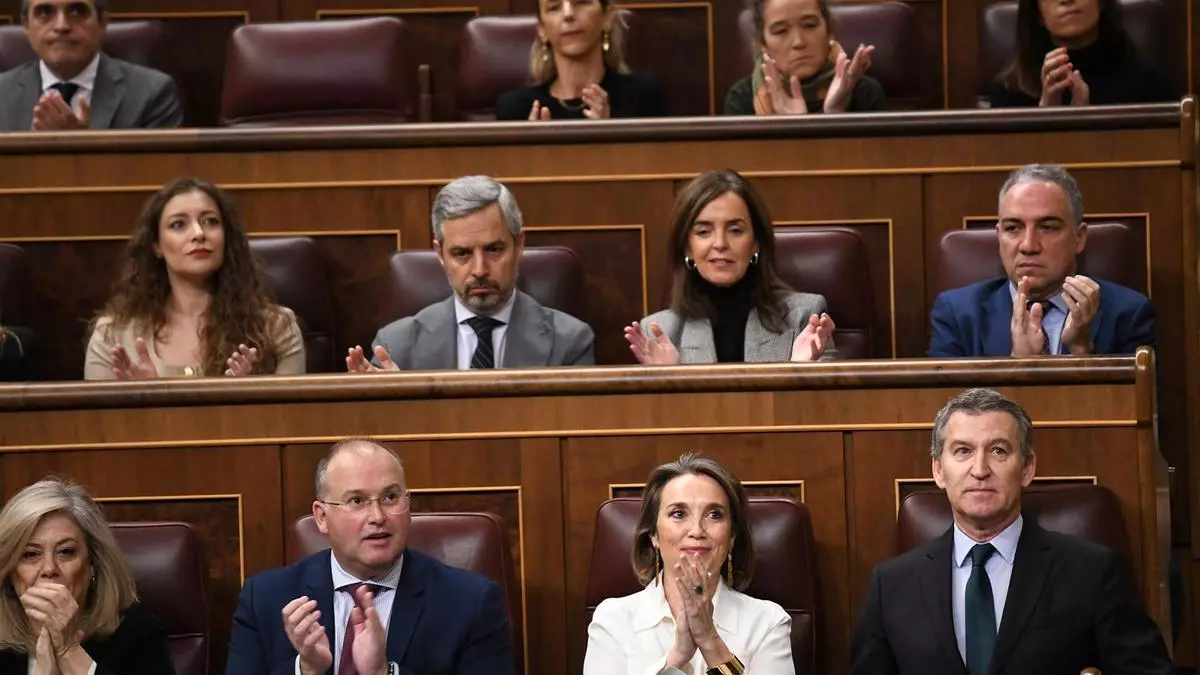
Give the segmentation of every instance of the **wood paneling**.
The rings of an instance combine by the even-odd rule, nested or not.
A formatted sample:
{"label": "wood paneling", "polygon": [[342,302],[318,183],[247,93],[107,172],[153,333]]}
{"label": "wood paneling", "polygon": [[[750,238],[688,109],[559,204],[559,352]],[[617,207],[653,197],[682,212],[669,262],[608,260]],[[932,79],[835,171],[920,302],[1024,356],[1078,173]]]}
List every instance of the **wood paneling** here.
{"label": "wood paneling", "polygon": [[713,17],[713,2],[645,2],[637,0],[620,4],[634,13],[634,20],[628,38],[626,54],[629,65],[636,72],[652,72],[663,80],[666,114],[678,116],[700,116],[713,114],[723,109],[723,92],[719,94],[715,87]]}

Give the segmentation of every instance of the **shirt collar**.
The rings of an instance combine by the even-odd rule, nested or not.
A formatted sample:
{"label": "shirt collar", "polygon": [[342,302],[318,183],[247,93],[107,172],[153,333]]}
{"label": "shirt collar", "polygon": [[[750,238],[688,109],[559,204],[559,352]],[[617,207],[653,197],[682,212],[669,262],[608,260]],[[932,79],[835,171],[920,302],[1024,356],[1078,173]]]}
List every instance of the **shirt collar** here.
{"label": "shirt collar", "polygon": [[[632,620],[634,631],[640,631],[653,629],[665,621],[673,621],[674,619],[661,582],[661,574],[636,594],[636,604]],[[722,578],[713,597],[714,621],[719,628],[729,633],[736,634],[738,626],[735,604],[735,591],[728,588]]]}
{"label": "shirt collar", "polygon": [[[991,543],[995,548],[998,555],[1011,566],[1014,562],[1017,547],[1023,527],[1023,516],[1018,515],[1017,519],[987,543]],[[966,535],[955,522],[954,527],[954,540],[953,559],[957,567],[962,567],[969,555],[971,549],[978,543]]]}
{"label": "shirt collar", "polygon": [[[94,90],[95,82],[98,71],[98,66],[100,59],[100,54],[98,51],[89,64],[75,77],[66,81],[79,85],[81,90],[89,93]],[[51,86],[61,81],[50,70],[44,61],[39,60],[39,66],[43,93],[49,92]]]}
{"label": "shirt collar", "polygon": [[331,553],[331,567],[334,590],[340,589],[348,585],[356,583],[367,583],[382,587],[393,591],[397,588],[403,566],[404,558],[403,552],[390,570],[382,578],[368,579],[359,579],[345,570],[340,564],[335,554]]}
{"label": "shirt collar", "polygon": [[[519,291],[514,288],[508,300],[494,313],[490,317],[499,321],[506,325],[511,323],[511,318],[516,297]],[[474,312],[465,306],[457,294],[454,294],[456,324],[461,324],[478,315]]]}
{"label": "shirt collar", "polygon": [[[1065,314],[1069,314],[1069,309],[1063,296],[1062,288],[1060,287],[1058,291],[1053,294],[1049,299],[1050,304],[1055,308],[1059,309]],[[1009,284],[1010,298],[1015,299],[1017,295],[1017,285],[1010,280]]]}

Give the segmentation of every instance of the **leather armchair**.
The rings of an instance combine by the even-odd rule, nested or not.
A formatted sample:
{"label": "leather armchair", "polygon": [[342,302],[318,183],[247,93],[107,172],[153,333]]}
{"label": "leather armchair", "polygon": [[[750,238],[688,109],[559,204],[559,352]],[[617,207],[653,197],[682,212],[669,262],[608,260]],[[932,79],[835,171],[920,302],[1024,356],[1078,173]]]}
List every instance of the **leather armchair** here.
{"label": "leather armchair", "polygon": [[[879,81],[886,93],[886,108],[893,110],[912,110],[925,108],[934,84],[936,70],[928,60],[915,11],[907,4],[893,0],[884,0],[879,2],[857,3],[831,3],[835,37],[851,58],[859,43],[876,47],[868,74]],[[739,16],[740,56],[743,60],[740,72],[747,74],[753,70],[758,50],[751,10],[743,10]]]}
{"label": "leather armchair", "polygon": [[208,667],[209,632],[207,602],[204,586],[206,569],[197,532],[191,524],[178,522],[113,522],[110,527],[133,575],[141,602],[166,625],[173,660],[177,675],[207,675]]}
{"label": "leather armchair", "polygon": [[[385,288],[380,301],[381,312],[379,326],[415,314],[425,307],[448,298],[452,292],[436,253],[431,250],[407,250],[394,253],[389,264],[390,282]],[[561,246],[538,247],[526,246],[519,264],[518,288],[531,296],[544,306],[562,311],[574,317],[582,315],[583,275],[578,257],[573,250]]]}
{"label": "leather armchair", "polygon": [[507,91],[524,88],[530,85],[529,63],[531,46],[537,34],[537,17],[533,15],[483,16],[474,18],[467,22],[462,31],[456,98],[456,105],[460,118],[466,121],[482,121],[495,120],[495,105],[500,95]]}
{"label": "leather armchair", "polygon": [[865,245],[858,231],[847,228],[813,229],[776,229],[776,263],[780,276],[796,290],[824,295],[828,304],[828,311],[835,323],[834,340],[841,358],[864,359],[874,357],[872,342],[875,319],[873,288]]}
{"label": "leather armchair", "polygon": [[313,239],[305,237],[257,238],[250,238],[250,249],[258,260],[279,304],[294,310],[303,335],[306,355],[306,373],[338,372],[334,343],[336,331],[333,304],[329,289],[325,263]]}
{"label": "leather armchair", "polygon": [[[110,56],[137,64],[162,70],[160,61],[167,34],[166,26],[162,21],[111,21],[101,45],[102,51]],[[0,26],[0,73],[37,58],[29,42],[23,26],[15,24],[11,26]]]}
{"label": "leather armchair", "polygon": [[[816,581],[815,549],[810,513],[804,505],[783,498],[751,498],[748,513],[757,560],[752,581],[746,592],[750,596],[777,602],[792,618],[792,653],[797,675],[816,673],[815,649]],[[586,598],[587,617],[590,622],[595,609],[604,599],[629,595],[642,590],[629,560],[637,521],[643,505],[641,498],[615,498],[602,504],[597,512]]]}
{"label": "leather armchair", "polygon": [[269,126],[347,124],[389,124],[413,121],[417,117],[416,66],[410,64],[405,45],[406,25],[396,17],[242,25],[235,30],[229,39],[220,119],[224,126]]}
{"label": "leather armchair", "polygon": [[[1012,59],[1016,48],[1016,28],[1018,3],[1014,0],[1005,0],[988,5],[984,13],[978,49],[978,78],[977,89],[981,105],[986,106],[989,89],[996,77]],[[1141,57],[1164,73],[1171,73],[1168,55],[1176,52],[1169,46],[1174,33],[1165,26],[1166,14],[1163,0],[1117,0],[1121,3],[1123,26]]]}
{"label": "leather armchair", "polygon": [[[1116,496],[1105,487],[1092,485],[1033,485],[1025,490],[1022,497],[1022,512],[1025,518],[1048,530],[1070,535],[1104,545],[1121,553],[1127,562],[1132,560],[1122,511]],[[900,554],[943,535],[952,526],[953,518],[945,492],[941,490],[919,490],[905,495],[900,504],[896,528],[896,552]]]}
{"label": "leather armchair", "polygon": [[[937,280],[934,294],[980,281],[1006,276],[999,252],[998,234],[994,228],[972,228],[947,231],[939,241],[936,264]],[[1129,252],[1137,249],[1134,233],[1126,225],[1119,223],[1088,224],[1087,244],[1084,251],[1077,259],[1077,273],[1116,283],[1145,293],[1147,276],[1145,257],[1130,256]]]}

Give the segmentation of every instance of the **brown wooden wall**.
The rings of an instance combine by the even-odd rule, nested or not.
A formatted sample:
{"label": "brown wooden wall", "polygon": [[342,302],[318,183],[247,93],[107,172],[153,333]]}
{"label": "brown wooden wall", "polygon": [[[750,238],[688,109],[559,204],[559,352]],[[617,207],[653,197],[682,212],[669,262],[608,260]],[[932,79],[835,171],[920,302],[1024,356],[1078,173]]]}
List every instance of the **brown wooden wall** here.
{"label": "brown wooden wall", "polygon": [[[383,14],[399,16],[409,24],[414,62],[431,65],[435,120],[456,120],[454,97],[457,82],[459,33],[464,23],[474,16],[534,13],[537,0],[478,0],[472,3],[450,0],[177,0],[167,9],[156,0],[121,0],[112,4],[114,19],[160,19],[168,25],[170,36],[162,67],[182,83],[187,125],[214,126],[218,116],[227,36],[236,27],[249,22],[294,21]],[[633,62],[693,64],[667,74],[673,95],[669,102],[671,114],[705,115],[722,109],[727,88],[741,77],[737,18],[741,0],[632,0],[620,3],[637,13],[639,33],[650,37],[634,46]],[[926,108],[973,108],[980,81],[976,66],[982,9],[996,0],[904,0],[916,13],[921,36],[925,40],[929,67],[913,74],[926,82]],[[1194,43],[1200,32],[1200,18],[1189,0],[1168,1],[1172,31],[1163,38],[1173,53],[1169,75],[1180,91],[1195,91]],[[19,0],[0,0],[0,24],[19,16]]]}
{"label": "brown wooden wall", "polygon": [[724,463],[756,492],[791,496],[812,511],[822,593],[818,615],[820,673],[844,672],[852,627],[871,568],[892,555],[892,526],[901,495],[931,485],[928,442],[933,415],[949,397],[968,386],[994,386],[1023,403],[1035,419],[1039,477],[1049,481],[1104,485],[1116,494],[1124,510],[1136,580],[1153,614],[1164,625],[1166,523],[1157,516],[1166,473],[1154,443],[1152,354],[1081,360],[914,361],[641,369],[610,368],[252,379],[138,383],[0,386],[0,501],[50,472],[83,482],[115,519],[175,519],[197,522],[207,554],[214,644],[212,672],[222,672],[230,618],[242,579],[283,563],[286,533],[294,520],[310,512],[312,476],[318,459],[331,442],[346,435],[371,435],[390,442],[404,459],[415,510],[490,510],[506,519],[517,573],[517,634],[531,658],[526,672],[537,675],[579,672],[585,641],[584,598],[596,508],[607,498],[636,490],[654,466],[695,448]]}

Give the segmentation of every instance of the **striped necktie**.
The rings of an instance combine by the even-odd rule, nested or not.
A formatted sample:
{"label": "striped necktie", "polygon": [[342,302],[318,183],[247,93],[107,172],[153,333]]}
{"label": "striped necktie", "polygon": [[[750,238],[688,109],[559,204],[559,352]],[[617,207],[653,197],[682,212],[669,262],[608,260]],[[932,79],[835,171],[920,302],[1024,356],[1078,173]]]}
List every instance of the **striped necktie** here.
{"label": "striped necktie", "polygon": [[471,369],[491,369],[496,367],[493,340],[493,331],[504,323],[491,317],[475,316],[465,321],[474,331],[478,339],[476,348],[471,361]]}

